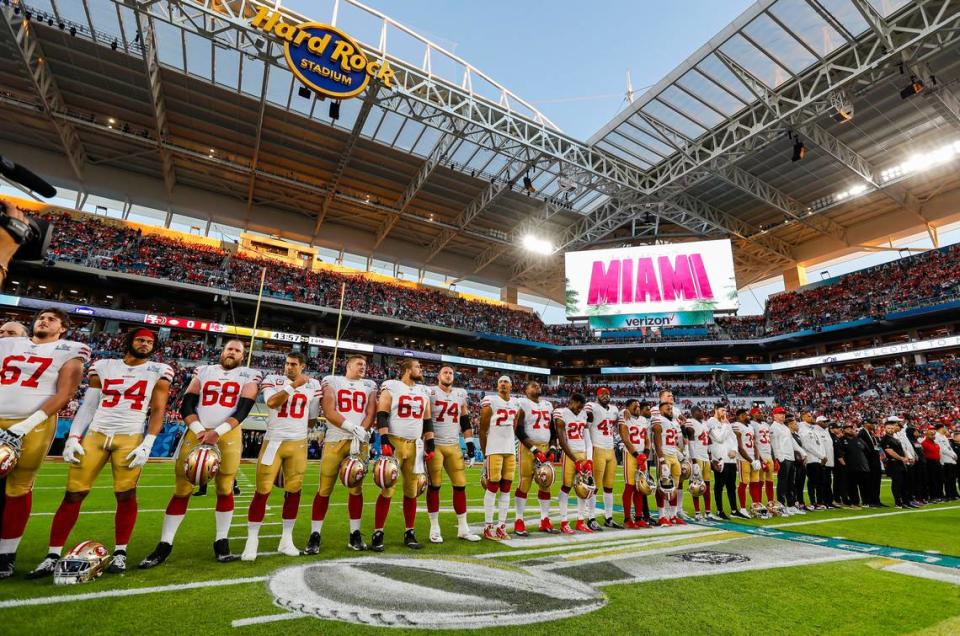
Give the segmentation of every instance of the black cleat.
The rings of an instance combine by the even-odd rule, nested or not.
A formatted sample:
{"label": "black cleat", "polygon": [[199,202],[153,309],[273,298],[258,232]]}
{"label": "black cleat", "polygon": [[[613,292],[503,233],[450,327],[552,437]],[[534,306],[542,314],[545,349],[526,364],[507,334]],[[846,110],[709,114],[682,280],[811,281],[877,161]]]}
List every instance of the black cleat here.
{"label": "black cleat", "polygon": [[724,512],[722,510],[718,512],[717,511],[716,516],[723,520],[729,520],[729,516]]}
{"label": "black cleat", "polygon": [[3,554],[0,554],[0,579],[9,578],[14,574],[15,568],[16,555],[13,553],[7,553]]}
{"label": "black cleat", "polygon": [[596,520],[595,518],[591,518],[587,524],[587,527],[592,531],[597,532],[601,532],[603,529]]}
{"label": "black cleat", "polygon": [[122,574],[126,572],[126,562],[127,556],[125,550],[116,550],[112,556],[112,560],[107,570],[108,573],[115,574]]}
{"label": "black cleat", "polygon": [[370,547],[370,550],[377,552],[384,552],[384,532],[381,530],[375,530],[372,536]]}
{"label": "black cleat", "polygon": [[611,517],[607,517],[604,523],[604,527],[614,529],[623,529],[623,525],[616,521]]}
{"label": "black cleat", "polygon": [[32,580],[48,577],[53,575],[56,568],[56,565],[60,558],[60,556],[54,553],[49,553],[44,559],[36,568],[25,575],[25,579]]}
{"label": "black cleat", "polygon": [[238,496],[241,495],[241,490],[239,486],[235,480],[232,491],[234,496]]}
{"label": "black cleat", "polygon": [[403,542],[407,547],[414,550],[419,550],[423,548],[422,544],[418,542],[412,529],[410,529],[405,531],[404,535]]}
{"label": "black cleat", "polygon": [[304,555],[315,555],[319,553],[320,547],[322,542],[320,532],[313,532],[309,535],[307,546],[300,552]]}
{"label": "black cleat", "polygon": [[167,559],[172,551],[172,545],[165,542],[160,542],[152,552],[140,562],[138,567],[141,569],[149,569],[163,564]]}
{"label": "black cleat", "polygon": [[193,495],[194,497],[205,496],[207,493],[207,484],[202,484],[204,485],[199,486],[197,490]]}
{"label": "black cleat", "polygon": [[367,544],[363,541],[362,536],[359,530],[351,531],[347,546],[350,549],[356,551],[364,551],[368,548]]}
{"label": "black cleat", "polygon": [[230,553],[229,540],[227,539],[219,539],[214,542],[214,552],[218,563],[226,563],[238,560],[240,556]]}

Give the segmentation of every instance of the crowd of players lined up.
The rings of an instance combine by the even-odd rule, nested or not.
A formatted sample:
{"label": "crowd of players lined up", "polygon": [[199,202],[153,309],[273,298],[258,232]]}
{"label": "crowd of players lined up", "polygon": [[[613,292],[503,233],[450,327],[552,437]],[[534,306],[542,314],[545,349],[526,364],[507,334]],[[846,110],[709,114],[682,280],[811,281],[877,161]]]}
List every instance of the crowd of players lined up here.
{"label": "crowd of players lined up", "polygon": [[[265,293],[307,303],[333,307],[338,305],[341,282],[347,281],[353,292],[346,300],[345,309],[372,315],[385,315],[428,324],[560,344],[581,344],[598,340],[588,328],[568,325],[545,325],[535,314],[487,303],[470,301],[437,291],[395,285],[329,271],[312,271],[191,243],[188,250],[182,241],[152,235],[147,241],[137,229],[96,219],[56,215],[49,258],[104,269],[254,294],[258,293],[261,267],[268,266],[271,272]],[[817,328],[836,323],[878,316],[900,309],[932,305],[960,298],[960,244],[927,252],[842,276],[833,283],[771,296],[763,317],[721,318],[710,330],[709,338],[753,338]],[[674,338],[669,330],[637,336],[636,340],[651,341]],[[884,280],[884,286],[876,286],[876,280]],[[689,338],[679,332],[675,338]]]}
{"label": "crowd of players lined up", "polygon": [[[657,406],[631,399],[620,408],[611,403],[610,390],[601,388],[592,402],[576,393],[557,408],[541,398],[538,382],[527,382],[522,398],[514,398],[511,378],[502,375],[480,406],[479,447],[484,453],[484,539],[507,539],[511,494],[515,477],[513,535],[526,537],[525,511],[528,494],[537,486],[539,530],[546,533],[596,532],[611,528],[683,525],[684,482],[690,488],[697,519],[726,519],[721,495],[725,488],[734,517],[801,514],[845,504],[879,506],[879,465],[891,476],[896,505],[910,507],[956,495],[956,444],[946,438],[944,424],[913,441],[897,416],[889,417],[880,440],[871,425],[835,427],[825,418],[804,413],[799,420],[777,407],[769,423],[759,410],[738,409],[731,420],[722,404],[708,418],[698,406],[686,417],[674,411],[673,394],[662,391]],[[213,480],[216,490],[214,557],[220,562],[256,559],[267,500],[279,477],[285,492],[279,552],[286,555],[318,554],[330,496],[338,480],[348,489],[349,547],[356,551],[385,549],[384,528],[398,484],[403,491],[404,546],[422,549],[414,531],[419,498],[425,491],[431,544],[444,542],[438,511],[443,472],[450,482],[459,540],[480,541],[467,522],[465,459],[459,442],[462,435],[471,457],[476,447],[465,390],[454,386],[454,369],[442,367],[435,387],[425,387],[419,361],[404,358],[395,378],[378,385],[365,377],[366,357],[349,355],[344,375],[328,375],[321,382],[304,374],[305,356],[295,351],[286,356],[283,374],[267,375],[243,365],[244,343],[227,339],[216,364],[197,367],[179,408],[187,428],[174,461],[174,484],[157,547],[139,563],[143,569],[166,562],[196,486]],[[83,552],[86,541],[63,557],[62,552],[88,492],[109,461],[117,504],[111,572],[125,572],[128,544],[137,516],[136,485],[164,419],[173,372],[169,365],[151,358],[158,339],[150,329],[134,328],[125,335],[122,358],[97,360],[88,370],[89,387],[73,420],[62,456],[70,464],[64,497],[53,519],[47,556],[28,576],[83,581],[96,566]],[[0,472],[5,480],[0,538],[0,579],[14,575],[17,549],[29,518],[34,480],[55,433],[57,415],[78,388],[91,352],[87,345],[62,338],[70,327],[68,315],[51,307],[36,314],[31,335],[0,338]],[[248,511],[248,539],[240,557],[230,551],[228,535],[234,512],[233,485],[240,461],[240,426],[261,391],[271,414],[256,466],[256,489]],[[294,544],[293,534],[307,462],[307,435],[322,411],[329,425],[320,464],[320,484],[312,505],[311,532],[302,551]],[[369,471],[380,490],[374,509],[374,528],[369,546],[361,535],[364,478],[372,433],[380,436],[381,454]],[[615,445],[618,434],[624,446],[623,523],[614,519]],[[551,521],[554,481],[559,481],[559,529]],[[576,500],[576,521],[568,519],[571,491]],[[603,499],[602,526],[597,520],[597,491]],[[647,499],[655,494],[657,513],[655,521]],[[808,483],[809,504],[803,505],[803,479]],[[556,480],[554,465],[559,459],[562,475]],[[711,481],[717,512],[711,509]],[[748,488],[754,506],[745,507]]]}

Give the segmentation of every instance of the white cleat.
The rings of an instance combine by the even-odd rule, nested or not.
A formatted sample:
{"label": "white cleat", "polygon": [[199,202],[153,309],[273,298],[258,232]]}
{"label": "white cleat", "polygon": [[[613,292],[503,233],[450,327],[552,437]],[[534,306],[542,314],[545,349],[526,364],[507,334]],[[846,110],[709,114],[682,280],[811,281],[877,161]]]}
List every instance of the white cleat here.
{"label": "white cleat", "polygon": [[241,560],[244,561],[252,562],[256,560],[258,553],[258,539],[254,538],[248,537],[243,551],[241,555]]}
{"label": "white cleat", "polygon": [[472,542],[477,542],[481,541],[481,537],[473,532],[468,528],[463,528],[458,531],[458,538],[465,541]]}
{"label": "white cleat", "polygon": [[288,556],[300,556],[300,550],[294,546],[291,540],[284,541],[282,539],[278,547],[278,552],[283,555]]}
{"label": "white cleat", "polygon": [[444,542],[440,528],[438,527],[431,527],[429,535],[429,542],[433,544],[441,544]]}

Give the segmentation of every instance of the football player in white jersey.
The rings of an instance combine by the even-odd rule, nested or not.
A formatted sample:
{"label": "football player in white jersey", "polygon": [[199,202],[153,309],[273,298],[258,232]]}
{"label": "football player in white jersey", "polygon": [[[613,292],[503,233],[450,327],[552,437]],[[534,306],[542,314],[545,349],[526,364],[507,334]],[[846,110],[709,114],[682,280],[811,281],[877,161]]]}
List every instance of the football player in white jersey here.
{"label": "football player in white jersey", "polygon": [[10,337],[0,339],[0,442],[19,451],[17,463],[6,476],[2,504],[2,528],[0,532],[0,579],[10,577],[14,573],[16,552],[30,516],[32,491],[37,472],[53,440],[57,426],[57,414],[74,396],[82,378],[84,364],[89,360],[90,351],[86,344],[61,339],[70,326],[68,314],[57,308],[47,308],[35,314],[32,338]]}
{"label": "football player in white jersey", "polygon": [[[122,359],[99,359],[89,368],[89,387],[74,417],[63,453],[64,460],[70,464],[65,495],[53,519],[47,557],[26,578],[34,579],[52,575],[63,548],[78,518],[82,503],[108,461],[111,465],[115,497],[117,504],[115,519],[115,548],[108,572],[123,573],[126,569],[126,549],[137,518],[136,488],[143,466],[147,461],[157,435],[162,429],[173,370],[169,365],[148,360],[155,349],[156,337],[148,328],[131,329],[124,338]],[[149,410],[149,420],[146,437],[143,432]]]}
{"label": "football player in white jersey", "polygon": [[[497,379],[497,393],[485,396],[481,404],[479,432],[482,450],[484,454],[487,485],[484,495],[485,525],[483,533],[484,538],[497,541],[507,539],[506,524],[509,506],[510,491],[516,467],[515,442],[518,416],[520,408],[516,400],[511,397],[512,381],[505,375]],[[498,524],[494,525],[494,506],[499,492]]]}
{"label": "football player in white jersey", "polygon": [[686,525],[679,515],[679,491],[681,487],[681,473],[680,458],[683,451],[684,439],[680,425],[674,418],[673,402],[662,402],[659,406],[659,414],[653,417],[651,430],[658,467],[658,479],[667,473],[672,478],[674,489],[668,502],[660,490],[657,491],[658,525],[662,526],[673,525]]}
{"label": "football player in white jersey", "polygon": [[774,478],[775,470],[771,439],[771,429],[770,424],[758,409],[753,409],[758,412],[751,420],[750,425],[754,432],[754,437],[761,465],[760,474],[760,480],[755,487],[756,494],[755,501],[761,501],[761,487],[765,493],[768,504],[775,501],[774,488]]}
{"label": "football player in white jersey", "polygon": [[[381,454],[395,457],[399,461],[403,485],[403,508],[405,527],[403,542],[408,548],[419,550],[424,546],[417,541],[414,530],[417,508],[417,478],[415,472],[417,460],[417,440],[422,439],[424,446],[423,464],[428,465],[436,452],[429,391],[422,383],[423,375],[419,361],[408,358],[400,363],[400,379],[382,382],[377,409],[377,425],[381,438]],[[392,496],[395,490],[395,486],[381,491],[375,507],[375,527],[370,547],[373,551],[382,552],[384,548],[384,534],[383,529],[389,510]]]}
{"label": "football player in white jersey", "polygon": [[691,410],[691,417],[687,419],[685,425],[693,431],[688,443],[691,462],[695,462],[699,466],[702,479],[706,486],[703,496],[703,513],[701,507],[700,497],[693,496],[693,504],[697,521],[708,519],[713,520],[711,498],[711,483],[713,479],[709,447],[711,443],[709,435],[709,427],[705,421],[703,409],[695,405]]}
{"label": "football player in white jersey", "polygon": [[[564,534],[575,534],[575,531],[570,528],[568,518],[569,494],[574,482],[575,473],[592,473],[592,461],[586,458],[592,455],[591,441],[587,429],[586,415],[584,411],[585,399],[583,395],[575,393],[569,397],[567,407],[554,409],[554,423],[557,439],[563,452],[562,469],[563,480],[558,501],[561,524],[560,532]],[[584,520],[584,514],[586,501],[577,497],[578,518],[575,527],[578,532],[591,533]]]}
{"label": "football player in white jersey", "polygon": [[453,489],[453,506],[458,522],[458,539],[475,542],[481,538],[470,530],[467,519],[466,477],[464,459],[460,444],[461,434],[464,438],[468,457],[472,458],[476,454],[466,389],[453,387],[455,375],[454,368],[444,365],[438,372],[438,385],[429,388],[433,421],[436,453],[427,465],[429,484],[426,496],[430,528],[430,543],[444,543],[439,522],[440,492],[443,471],[447,473]]}
{"label": "football player in white jersey", "polygon": [[[736,413],[736,419],[732,426],[736,437],[739,457],[739,482],[737,491],[740,509],[731,514],[736,517],[750,519],[750,514],[746,507],[746,492],[749,485],[752,496],[759,491],[759,486],[761,462],[756,449],[754,430],[749,423],[750,417],[746,409],[738,409]],[[759,499],[755,497],[753,502],[757,503]]]}
{"label": "football player in white jersey", "polygon": [[[532,485],[535,466],[535,460],[540,462],[549,461],[543,449],[552,448],[555,438],[552,422],[553,408],[549,401],[541,399],[541,385],[534,380],[530,380],[525,387],[525,396],[516,400],[520,410],[517,428],[517,436],[521,443],[519,450],[519,477],[518,486],[514,494],[515,510],[514,535],[527,536],[524,519],[527,496]],[[539,531],[554,534],[558,533],[550,521],[549,513],[552,496],[549,488],[538,487],[538,498],[540,513]]]}
{"label": "football player in white jersey", "polygon": [[[649,527],[646,518],[648,514],[646,495],[640,492],[636,486],[636,474],[638,470],[647,471],[647,460],[649,453],[650,407],[649,403],[630,398],[626,404],[618,419],[621,440],[624,445],[624,490],[622,496],[622,504],[624,515],[624,526],[631,529],[645,528]],[[631,504],[634,511],[631,516]]]}
{"label": "football player in white jersey", "polygon": [[[613,489],[617,466],[616,456],[614,450],[614,432],[620,418],[619,409],[610,403],[610,390],[606,387],[602,387],[597,390],[597,402],[587,402],[585,409],[593,451],[592,456],[594,481],[598,488],[602,488],[605,520],[604,526],[608,528],[622,529],[622,525],[613,519]],[[588,527],[595,532],[603,530],[595,519],[596,507],[596,496],[594,495],[588,503]]]}
{"label": "football player in white jersey", "polygon": [[185,465],[190,452],[201,443],[218,446],[221,457],[215,480],[217,496],[215,519],[216,530],[214,552],[218,562],[225,563],[240,558],[230,552],[228,536],[234,509],[233,482],[240,463],[242,434],[240,425],[250,412],[258,393],[261,376],[260,372],[242,365],[245,350],[244,343],[238,339],[228,339],[224,345],[219,364],[197,367],[182,399],[181,411],[187,430],[180,441],[175,460],[175,491],[166,509],[159,544],[138,566],[142,569],[156,567],[164,562],[169,556],[176,533],[185,516],[194,485],[187,477]]}
{"label": "football player in white jersey", "polygon": [[292,536],[299,509],[302,485],[307,463],[307,438],[309,426],[319,417],[321,390],[320,382],[303,374],[306,364],[306,357],[300,352],[287,353],[283,373],[265,376],[261,388],[269,415],[263,440],[256,464],[256,487],[248,512],[248,536],[240,559],[253,562],[258,554],[259,531],[265,515],[267,500],[282,469],[282,484],[284,496],[281,518],[282,529],[278,549],[279,553],[288,556],[297,556],[301,553],[294,545]]}
{"label": "football player in white jersey", "polygon": [[[341,465],[350,455],[354,447],[358,447],[358,456],[363,462],[369,455],[369,437],[376,415],[377,386],[373,380],[365,379],[367,360],[363,355],[354,354],[347,357],[344,376],[329,375],[324,378],[322,384],[322,405],[324,416],[328,423],[322,451],[319,486],[312,505],[311,533],[304,553],[310,555],[319,553],[323,525],[330,497],[337,482]],[[367,547],[360,532],[363,507],[363,490],[361,484],[349,489],[348,498],[349,536],[347,547],[355,551],[364,551]]]}

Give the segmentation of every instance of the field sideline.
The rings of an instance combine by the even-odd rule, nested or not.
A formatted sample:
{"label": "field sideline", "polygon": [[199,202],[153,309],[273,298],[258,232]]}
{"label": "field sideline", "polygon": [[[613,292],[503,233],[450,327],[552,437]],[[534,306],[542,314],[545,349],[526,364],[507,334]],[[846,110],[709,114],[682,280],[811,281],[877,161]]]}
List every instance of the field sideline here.
{"label": "field sideline", "polygon": [[[523,628],[526,633],[554,633],[559,629],[612,633],[642,624],[644,632],[663,633],[692,628],[717,633],[755,632],[758,625],[775,633],[797,632],[900,633],[929,629],[956,633],[960,613],[959,572],[855,554],[699,526],[650,531],[627,531],[559,541],[537,534],[505,544],[458,542],[448,485],[441,492],[441,522],[447,543],[415,553],[403,547],[400,502],[395,500],[387,526],[386,557],[436,562],[437,558],[465,560],[478,570],[519,567],[547,578],[556,574],[595,585],[599,607],[578,615],[563,609]],[[51,461],[38,475],[31,520],[18,554],[18,575],[0,583],[0,620],[6,629],[77,630],[77,617],[99,617],[91,624],[97,633],[153,633],[181,626],[243,634],[271,632],[353,634],[365,631],[361,625],[292,614],[276,605],[269,577],[284,566],[321,565],[325,559],[359,558],[360,586],[367,568],[379,573],[377,561],[370,552],[359,555],[346,549],[346,502],[343,488],[336,488],[324,527],[320,558],[263,555],[254,563],[216,564],[212,557],[214,495],[193,498],[168,564],[151,571],[130,570],[125,576],[105,575],[95,583],[68,589],[22,578],[44,555],[53,514],[64,492],[66,465]],[[960,504],[943,504],[910,512],[891,509],[854,511],[840,510],[775,520],[747,522],[806,534],[960,556],[955,530],[960,519]],[[139,484],[140,517],[128,551],[132,562],[137,563],[157,542],[163,511],[173,488],[171,463],[150,463]],[[109,473],[104,472],[88,498],[68,545],[87,539],[99,540],[112,549],[114,504]],[[234,553],[241,552],[246,533],[246,511],[252,491],[254,465],[243,464],[239,478],[241,489],[230,540]],[[318,478],[317,463],[310,464],[294,539],[302,547],[309,532],[309,513]],[[261,533],[260,553],[275,551],[279,533],[281,494],[273,493]],[[468,493],[469,519],[476,530],[482,520],[482,493],[478,466],[470,470]],[[912,610],[876,619],[884,597],[895,586],[899,605]],[[376,487],[366,480],[363,534],[369,540]],[[429,587],[432,583],[413,563],[404,583]],[[422,497],[416,530],[422,542],[427,540],[428,522]],[[485,628],[494,633],[515,633],[515,626]],[[730,559],[731,564],[703,563],[702,559]],[[531,498],[527,513],[536,516],[536,502]],[[942,580],[926,579],[925,567]],[[58,598],[84,594],[84,601]],[[888,485],[884,486],[884,503],[890,503]],[[513,607],[514,614],[533,610]],[[469,606],[483,605],[482,596]],[[686,509],[693,511],[687,494]]]}

